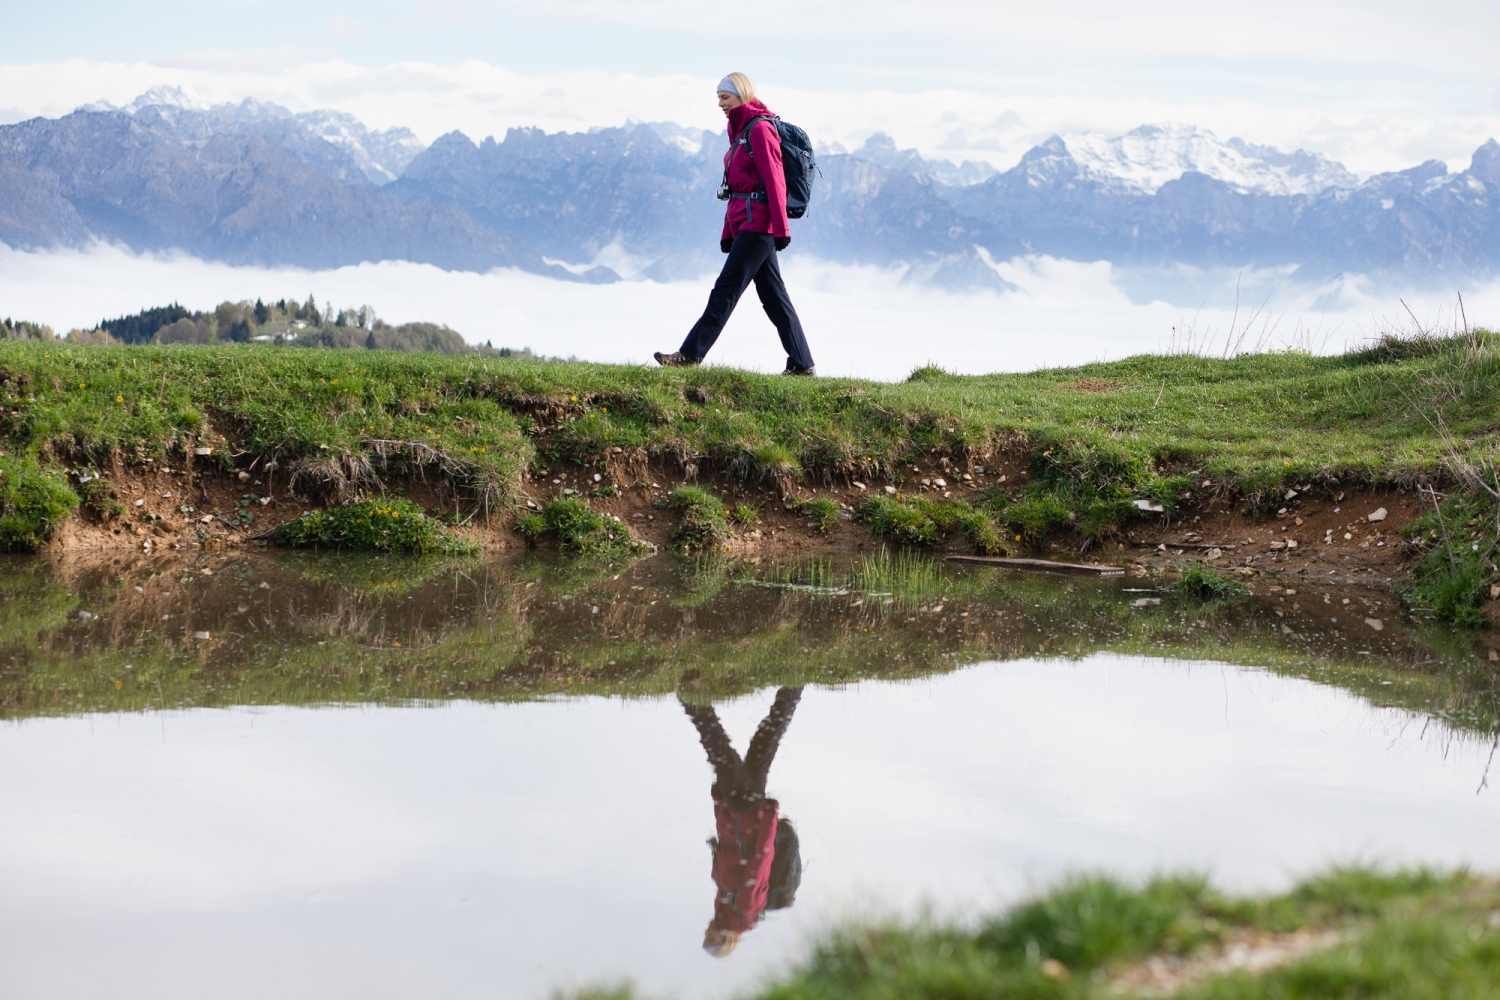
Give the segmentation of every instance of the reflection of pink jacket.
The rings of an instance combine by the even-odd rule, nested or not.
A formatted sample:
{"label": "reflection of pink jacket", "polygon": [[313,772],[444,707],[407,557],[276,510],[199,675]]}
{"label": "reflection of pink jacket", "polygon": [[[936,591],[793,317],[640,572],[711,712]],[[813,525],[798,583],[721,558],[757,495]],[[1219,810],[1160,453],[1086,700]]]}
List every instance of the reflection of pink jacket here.
{"label": "reflection of pink jacket", "polygon": [[728,130],[731,145],[723,160],[730,193],[745,194],[764,190],[765,201],[731,197],[727,206],[722,238],[733,239],[741,230],[784,237],[790,235],[786,210],[786,190],[779,133],[771,121],[759,121],[751,128],[747,137],[748,148],[738,140],[745,124],[758,115],[772,115],[758,98],[729,111]]}
{"label": "reflection of pink jacket", "polygon": [[757,808],[750,810],[733,810],[716,796],[714,802],[717,838],[713,856],[713,877],[717,887],[713,925],[720,930],[744,933],[755,926],[766,908],[778,817],[778,803],[773,799],[765,799]]}

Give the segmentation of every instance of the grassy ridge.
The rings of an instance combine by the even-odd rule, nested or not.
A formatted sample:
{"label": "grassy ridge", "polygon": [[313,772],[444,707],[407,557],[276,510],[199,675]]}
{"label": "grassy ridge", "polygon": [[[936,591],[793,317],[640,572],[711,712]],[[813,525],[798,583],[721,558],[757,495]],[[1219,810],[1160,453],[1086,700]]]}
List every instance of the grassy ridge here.
{"label": "grassy ridge", "polygon": [[[441,355],[270,349],[241,346],[122,347],[0,341],[0,447],[27,467],[82,468],[213,448],[209,461],[225,465],[273,461],[307,489],[339,501],[378,487],[381,476],[422,467],[440,471],[458,496],[492,505],[517,496],[524,471],[536,462],[601,464],[615,448],[754,480],[825,482],[855,478],[901,482],[913,460],[948,456],[958,463],[983,462],[1010,447],[1030,454],[1031,492],[1004,497],[1005,521],[1041,532],[1064,526],[1103,531],[1133,514],[1132,498],[1149,497],[1170,508],[1208,490],[1229,491],[1257,502],[1285,484],[1403,482],[1442,471],[1449,443],[1477,459],[1493,454],[1500,417],[1500,336],[1483,333],[1470,338],[1400,343],[1332,358],[1285,352],[1221,360],[1189,356],[1142,356],[1118,362],[1016,375],[960,377],[925,368],[900,385],[841,379],[787,379],[713,367],[688,371]],[[1434,429],[1439,416],[1452,439]]]}

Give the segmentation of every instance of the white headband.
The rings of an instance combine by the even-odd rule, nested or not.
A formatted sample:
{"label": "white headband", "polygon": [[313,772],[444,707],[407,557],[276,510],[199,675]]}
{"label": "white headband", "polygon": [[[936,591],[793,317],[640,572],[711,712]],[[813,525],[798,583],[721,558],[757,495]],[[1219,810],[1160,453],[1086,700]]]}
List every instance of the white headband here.
{"label": "white headband", "polygon": [[741,96],[733,80],[729,76],[725,76],[719,83],[717,87],[717,92],[725,92],[733,94],[737,97]]}

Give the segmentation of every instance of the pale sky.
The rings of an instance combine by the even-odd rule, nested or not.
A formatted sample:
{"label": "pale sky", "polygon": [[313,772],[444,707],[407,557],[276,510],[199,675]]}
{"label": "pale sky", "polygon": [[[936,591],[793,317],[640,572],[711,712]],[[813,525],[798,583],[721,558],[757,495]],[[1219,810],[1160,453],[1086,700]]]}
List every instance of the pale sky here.
{"label": "pale sky", "polygon": [[762,83],[768,102],[827,142],[857,143],[877,128],[929,155],[987,159],[1002,169],[1053,131],[1121,131],[1145,122],[1182,121],[1259,142],[1321,151],[1364,175],[1436,158],[1460,170],[1479,143],[1500,132],[1500,70],[1491,56],[1500,38],[1500,6],[1491,2],[1265,2],[1249,7],[1180,2],[1027,4],[958,2],[837,4],[815,0],[770,0],[718,9],[674,0],[448,3],[397,0],[230,0],[118,3],[76,0],[34,5],[5,0],[6,63],[0,63],[0,122],[60,113],[101,97],[121,104],[155,83],[182,84],[212,103],[252,96],[303,110],[326,106],[351,111],[376,126],[407,125],[427,141],[455,127],[479,138],[521,124],[568,130],[621,123],[628,117],[717,127],[711,84],[730,68],[748,72]]}

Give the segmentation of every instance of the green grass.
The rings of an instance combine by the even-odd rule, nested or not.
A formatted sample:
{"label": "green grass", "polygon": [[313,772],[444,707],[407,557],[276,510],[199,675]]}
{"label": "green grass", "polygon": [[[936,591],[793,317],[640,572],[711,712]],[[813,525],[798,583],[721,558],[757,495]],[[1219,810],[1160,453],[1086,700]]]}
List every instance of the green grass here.
{"label": "green grass", "polygon": [[1408,605],[1460,626],[1477,627],[1487,623],[1480,607],[1489,599],[1491,585],[1500,579],[1495,567],[1496,551],[1500,544],[1497,522],[1500,510],[1488,496],[1456,495],[1441,502],[1440,506],[1406,525],[1401,532],[1419,555],[1418,563],[1402,578],[1399,588]]}
{"label": "green grass", "polygon": [[[1285,485],[1309,485],[1315,491],[1443,478],[1449,443],[1474,462],[1493,456],[1500,419],[1500,336],[1483,332],[1474,337],[1396,344],[1329,358],[1291,352],[1216,359],[1185,355],[1156,356],[1013,375],[958,376],[927,368],[899,385],[835,378],[791,380],[717,367],[672,370],[489,357],[216,345],[197,347],[118,347],[0,341],[0,444],[10,455],[68,468],[104,467],[115,455],[130,463],[213,447],[210,464],[275,463],[305,491],[337,501],[377,487],[377,480],[427,470],[474,506],[515,504],[527,469],[571,463],[599,467],[615,447],[747,482],[820,484],[858,479],[907,487],[913,463],[994,464],[1004,452],[1025,457],[1030,476],[968,501],[1012,541],[1064,530],[1105,538],[1141,514],[1134,501],[1150,499],[1171,511],[1210,495],[1234,498],[1261,512]],[[926,537],[919,517],[906,533]]]}
{"label": "green grass", "polygon": [[54,528],[78,507],[81,499],[68,484],[66,471],[56,466],[43,466],[32,456],[0,456],[0,551],[34,551],[46,544]]}
{"label": "green grass", "polygon": [[905,546],[934,546],[955,531],[961,532],[979,552],[992,555],[1009,553],[1012,547],[996,525],[999,520],[988,510],[975,508],[962,499],[942,500],[930,499],[921,495],[907,496],[899,494],[892,495],[873,494],[864,501],[856,514],[856,519],[869,525],[872,534]]}
{"label": "green grass", "polygon": [[713,554],[723,550],[729,537],[726,508],[722,500],[705,488],[694,486],[683,486],[673,491],[667,506],[682,519],[673,537],[673,545],[681,552]]}
{"label": "green grass", "polygon": [[[1358,998],[1384,1000],[1494,997],[1500,990],[1500,931],[1489,918],[1500,900],[1500,883],[1461,872],[1441,874],[1423,870],[1385,871],[1366,868],[1337,868],[1307,880],[1282,895],[1230,896],[1197,877],[1160,877],[1136,884],[1105,876],[1072,877],[1041,895],[971,925],[892,920],[845,926],[823,935],[805,958],[758,989],[741,995],[756,1000],[956,1000],[960,998],[1056,998],[1060,1000],[1135,996],[1120,976],[1147,958],[1176,958],[1223,946],[1252,934],[1275,934],[1304,929],[1337,933],[1327,946],[1262,973],[1209,974],[1191,982],[1179,996],[1217,1000]],[[639,995],[619,987],[610,992],[574,995],[622,998]]]}
{"label": "green grass", "polygon": [[788,498],[787,509],[810,517],[813,525],[820,532],[826,532],[837,525],[840,508],[832,499],[819,497],[811,499],[797,498]]}
{"label": "green grass", "polygon": [[1187,567],[1178,579],[1161,588],[1184,599],[1199,602],[1215,602],[1244,599],[1251,594],[1250,588],[1243,582],[1224,575],[1210,566],[1200,563],[1196,563]]}
{"label": "green grass", "polygon": [[607,557],[627,555],[642,550],[644,544],[633,537],[625,525],[591,508],[584,499],[573,497],[553,500],[543,505],[539,513],[523,515],[517,522],[517,530],[531,542],[546,536],[554,537],[564,551],[592,557]]}
{"label": "green grass", "polygon": [[734,504],[728,515],[730,520],[737,526],[748,530],[757,527],[760,522],[761,505],[746,501],[741,501]]}
{"label": "green grass", "polygon": [[421,507],[403,498],[377,498],[354,502],[338,507],[308,512],[276,529],[270,537],[275,544],[290,548],[325,548],[388,552],[455,554],[474,551],[475,545],[455,537],[442,523],[427,515]]}

